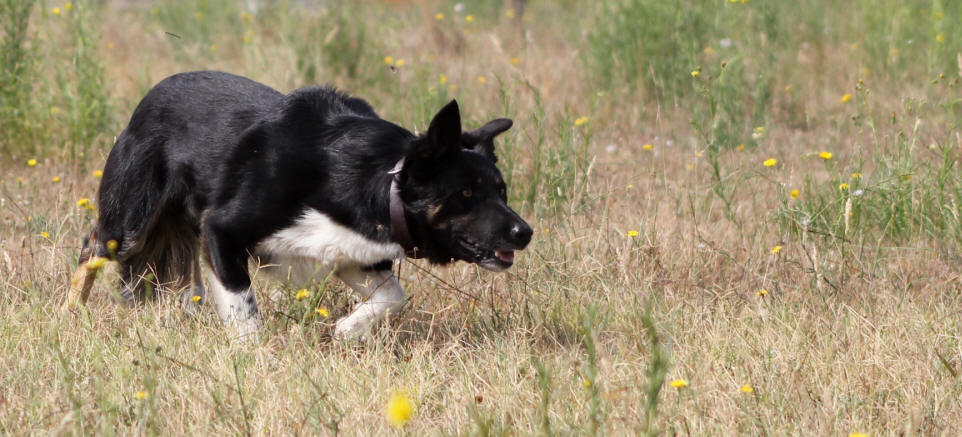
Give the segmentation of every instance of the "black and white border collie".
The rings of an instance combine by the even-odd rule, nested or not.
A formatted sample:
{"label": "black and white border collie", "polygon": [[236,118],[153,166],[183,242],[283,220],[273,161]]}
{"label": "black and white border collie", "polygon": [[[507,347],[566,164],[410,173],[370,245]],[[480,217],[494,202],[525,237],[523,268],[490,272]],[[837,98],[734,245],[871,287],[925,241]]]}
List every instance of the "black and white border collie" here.
{"label": "black and white border collie", "polygon": [[506,186],[497,167],[493,139],[512,125],[509,119],[496,119],[473,131],[462,131],[458,102],[452,101],[437,112],[425,134],[417,135],[378,116],[367,102],[326,87],[307,87],[286,95],[259,83],[223,72],[202,71],[174,75],[158,83],[140,102],[109,155],[98,194],[100,213],[96,225],[84,242],[64,308],[85,304],[102,257],[120,263],[122,299],[129,303],[144,298],[153,288],[181,289],[185,308],[192,313],[205,294],[199,259],[202,254],[210,268],[208,282],[216,309],[223,322],[237,327],[242,335],[256,333],[261,325],[247,264],[253,257],[276,278],[300,284],[332,273],[363,297],[363,302],[335,324],[335,337],[356,338],[366,333],[370,325],[404,304],[404,292],[392,272],[393,262],[408,255],[442,265],[460,259],[498,272],[512,266],[515,251],[527,247],[533,230],[506,202]]}

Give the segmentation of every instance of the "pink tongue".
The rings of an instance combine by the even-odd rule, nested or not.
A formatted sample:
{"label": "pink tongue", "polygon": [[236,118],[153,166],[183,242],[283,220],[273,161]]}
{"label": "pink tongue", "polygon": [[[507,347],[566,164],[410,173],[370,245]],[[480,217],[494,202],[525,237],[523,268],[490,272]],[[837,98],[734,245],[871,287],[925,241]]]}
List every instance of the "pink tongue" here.
{"label": "pink tongue", "polygon": [[495,251],[496,256],[502,261],[509,263],[513,262],[514,258],[514,251]]}

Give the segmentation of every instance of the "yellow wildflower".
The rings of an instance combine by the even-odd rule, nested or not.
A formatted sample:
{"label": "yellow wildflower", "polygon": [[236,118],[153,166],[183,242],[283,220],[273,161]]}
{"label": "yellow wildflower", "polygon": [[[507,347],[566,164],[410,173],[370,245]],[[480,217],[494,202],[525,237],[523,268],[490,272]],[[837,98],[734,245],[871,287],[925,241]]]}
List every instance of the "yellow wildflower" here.
{"label": "yellow wildflower", "polygon": [[439,76],[438,77],[438,83],[440,83],[442,85],[448,83],[448,75],[444,74],[443,74]]}
{"label": "yellow wildflower", "polygon": [[203,12],[202,12],[199,11],[194,14],[194,18],[197,20],[203,20],[204,16]]}
{"label": "yellow wildflower", "polygon": [[444,19],[445,15],[444,13],[438,13],[435,15],[435,19],[440,21]]}
{"label": "yellow wildflower", "polygon": [[841,183],[838,188],[843,191],[848,190],[849,186],[847,183]]}
{"label": "yellow wildflower", "polygon": [[578,118],[574,121],[575,126],[580,126],[585,124],[589,121],[589,117],[583,116]]}
{"label": "yellow wildflower", "polygon": [[66,2],[64,6],[64,10],[67,11],[68,11],[72,10],[73,6],[74,5],[70,2]]}
{"label": "yellow wildflower", "polygon": [[485,84],[486,82],[486,78],[483,76],[479,76],[478,75],[477,80],[480,84]]}
{"label": "yellow wildflower", "polygon": [[782,246],[780,245],[776,245],[771,249],[771,253],[776,255],[782,250]]}
{"label": "yellow wildflower", "polygon": [[106,242],[106,247],[110,252],[114,252],[118,247],[118,242],[115,240],[111,239]]}
{"label": "yellow wildflower", "polygon": [[586,388],[590,387],[592,384],[591,380],[586,378],[583,382],[583,386]]}
{"label": "yellow wildflower", "polygon": [[101,178],[103,175],[103,171],[101,170],[96,170],[93,172],[93,176],[96,178]]}
{"label": "yellow wildflower", "polygon": [[647,143],[642,146],[642,149],[646,151],[650,151],[653,150],[653,145],[649,143]]}
{"label": "yellow wildflower", "polygon": [[470,22],[474,22],[474,16],[472,15],[468,15],[465,17],[465,21]]}
{"label": "yellow wildflower", "polygon": [[383,58],[383,62],[388,65],[392,65],[394,62],[394,58],[391,56],[386,56]]}
{"label": "yellow wildflower", "polygon": [[640,233],[636,230],[630,230],[627,232],[627,236],[633,238],[638,236],[639,234]]}
{"label": "yellow wildflower", "polygon": [[215,52],[217,50],[217,46],[216,44],[212,44],[209,46],[209,50],[212,52]]}
{"label": "yellow wildflower", "polygon": [[856,432],[854,432],[849,434],[849,437],[868,437],[868,434],[864,433]]}
{"label": "yellow wildflower", "polygon": [[41,237],[45,238],[49,238],[50,236],[50,234],[48,232],[44,231],[43,230],[40,234]]}
{"label": "yellow wildflower", "polygon": [[841,103],[845,103],[849,102],[852,98],[852,96],[850,93],[846,93],[841,97],[840,101]]}
{"label": "yellow wildflower", "polygon": [[770,158],[763,161],[763,166],[768,167],[772,167],[776,165],[777,164],[777,160],[774,158]]}
{"label": "yellow wildflower", "polygon": [[944,43],[946,39],[945,35],[940,33],[936,37],[936,41],[940,43]]}
{"label": "yellow wildflower", "polygon": [[60,15],[61,11],[59,7],[54,7],[53,9],[52,7],[51,13],[56,16]]}
{"label": "yellow wildflower", "polygon": [[759,126],[754,129],[752,134],[752,138],[757,140],[763,138],[765,134],[765,127],[763,126]]}
{"label": "yellow wildflower", "polygon": [[90,199],[88,198],[82,198],[78,200],[76,204],[77,206],[82,208],[88,206],[90,202]]}
{"label": "yellow wildflower", "polygon": [[196,303],[200,302],[202,298],[198,295],[195,295],[191,297],[191,301],[195,303]]}
{"label": "yellow wildflower", "polygon": [[908,173],[907,174],[903,174],[902,177],[903,180],[910,180],[912,176],[912,174]]}
{"label": "yellow wildflower", "polygon": [[686,387],[689,385],[688,381],[684,379],[676,379],[670,382],[670,386],[674,388],[679,389]]}
{"label": "yellow wildflower", "polygon": [[85,265],[88,270],[96,270],[102,267],[109,260],[104,257],[94,257],[87,261]]}
{"label": "yellow wildflower", "polygon": [[520,64],[520,59],[516,57],[514,57],[510,59],[510,63],[514,65],[516,65]]}
{"label": "yellow wildflower", "polygon": [[789,194],[792,199],[794,199],[798,198],[800,193],[798,189],[792,189]]}
{"label": "yellow wildflower", "polygon": [[700,71],[698,70],[694,70],[690,73],[692,77],[698,77],[700,73]]}
{"label": "yellow wildflower", "polygon": [[754,390],[752,386],[747,384],[745,384],[740,387],[740,391],[747,394],[750,393],[752,393]]}
{"label": "yellow wildflower", "polygon": [[761,289],[755,293],[759,296],[764,296],[768,294],[768,290],[766,289]]}
{"label": "yellow wildflower", "polygon": [[737,151],[744,151],[746,147],[746,145],[744,144],[739,144],[736,148]]}
{"label": "yellow wildflower", "polygon": [[506,17],[511,18],[515,18],[516,14],[516,11],[513,9],[507,9],[505,12]]}
{"label": "yellow wildflower", "polygon": [[60,108],[56,106],[52,106],[49,111],[51,115],[56,115],[60,112]]}
{"label": "yellow wildflower", "polygon": [[862,177],[862,174],[858,172],[853,172],[850,177],[854,180],[859,179]]}
{"label": "yellow wildflower", "polygon": [[831,159],[833,158],[833,154],[830,152],[827,151],[823,151],[819,153],[819,157],[826,161]]}
{"label": "yellow wildflower", "polygon": [[61,181],[61,178],[59,176],[55,176],[50,180],[54,183],[57,183]]}
{"label": "yellow wildflower", "polygon": [[315,313],[320,316],[325,318],[329,318],[330,314],[327,308],[323,306],[322,306],[315,308]]}
{"label": "yellow wildflower", "polygon": [[137,400],[143,400],[147,399],[148,395],[149,394],[145,391],[141,390],[142,391],[138,391],[134,394],[134,398]]}
{"label": "yellow wildflower", "polygon": [[27,165],[30,167],[35,167],[37,164],[38,163],[36,159],[30,159],[27,161]]}
{"label": "yellow wildflower", "polygon": [[296,292],[295,297],[296,300],[303,300],[309,297],[310,297],[310,292],[306,289],[301,289]]}
{"label": "yellow wildflower", "polygon": [[414,413],[414,403],[404,392],[395,392],[388,401],[385,408],[385,415],[388,420],[394,427],[399,428],[403,427],[410,419]]}

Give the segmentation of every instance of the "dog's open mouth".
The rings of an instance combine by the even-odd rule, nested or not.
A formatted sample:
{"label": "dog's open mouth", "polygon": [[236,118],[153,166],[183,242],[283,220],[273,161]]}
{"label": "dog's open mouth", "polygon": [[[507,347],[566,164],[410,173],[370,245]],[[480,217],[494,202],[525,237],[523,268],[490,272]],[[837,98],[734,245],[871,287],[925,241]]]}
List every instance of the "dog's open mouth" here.
{"label": "dog's open mouth", "polygon": [[515,256],[515,251],[511,249],[484,249],[470,239],[460,239],[461,246],[467,250],[471,255],[471,261],[486,269],[494,271],[502,271],[510,268],[513,264]]}

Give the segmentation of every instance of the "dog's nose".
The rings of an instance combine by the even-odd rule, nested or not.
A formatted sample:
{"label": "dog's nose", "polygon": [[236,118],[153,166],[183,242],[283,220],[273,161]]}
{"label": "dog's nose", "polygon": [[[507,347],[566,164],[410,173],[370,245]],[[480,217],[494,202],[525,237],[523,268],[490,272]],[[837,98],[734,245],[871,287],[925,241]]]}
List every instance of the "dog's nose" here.
{"label": "dog's nose", "polygon": [[523,247],[527,245],[530,241],[532,237],[533,231],[529,225],[522,222],[523,223],[518,223],[513,226],[510,231],[510,235],[513,241],[517,243]]}

